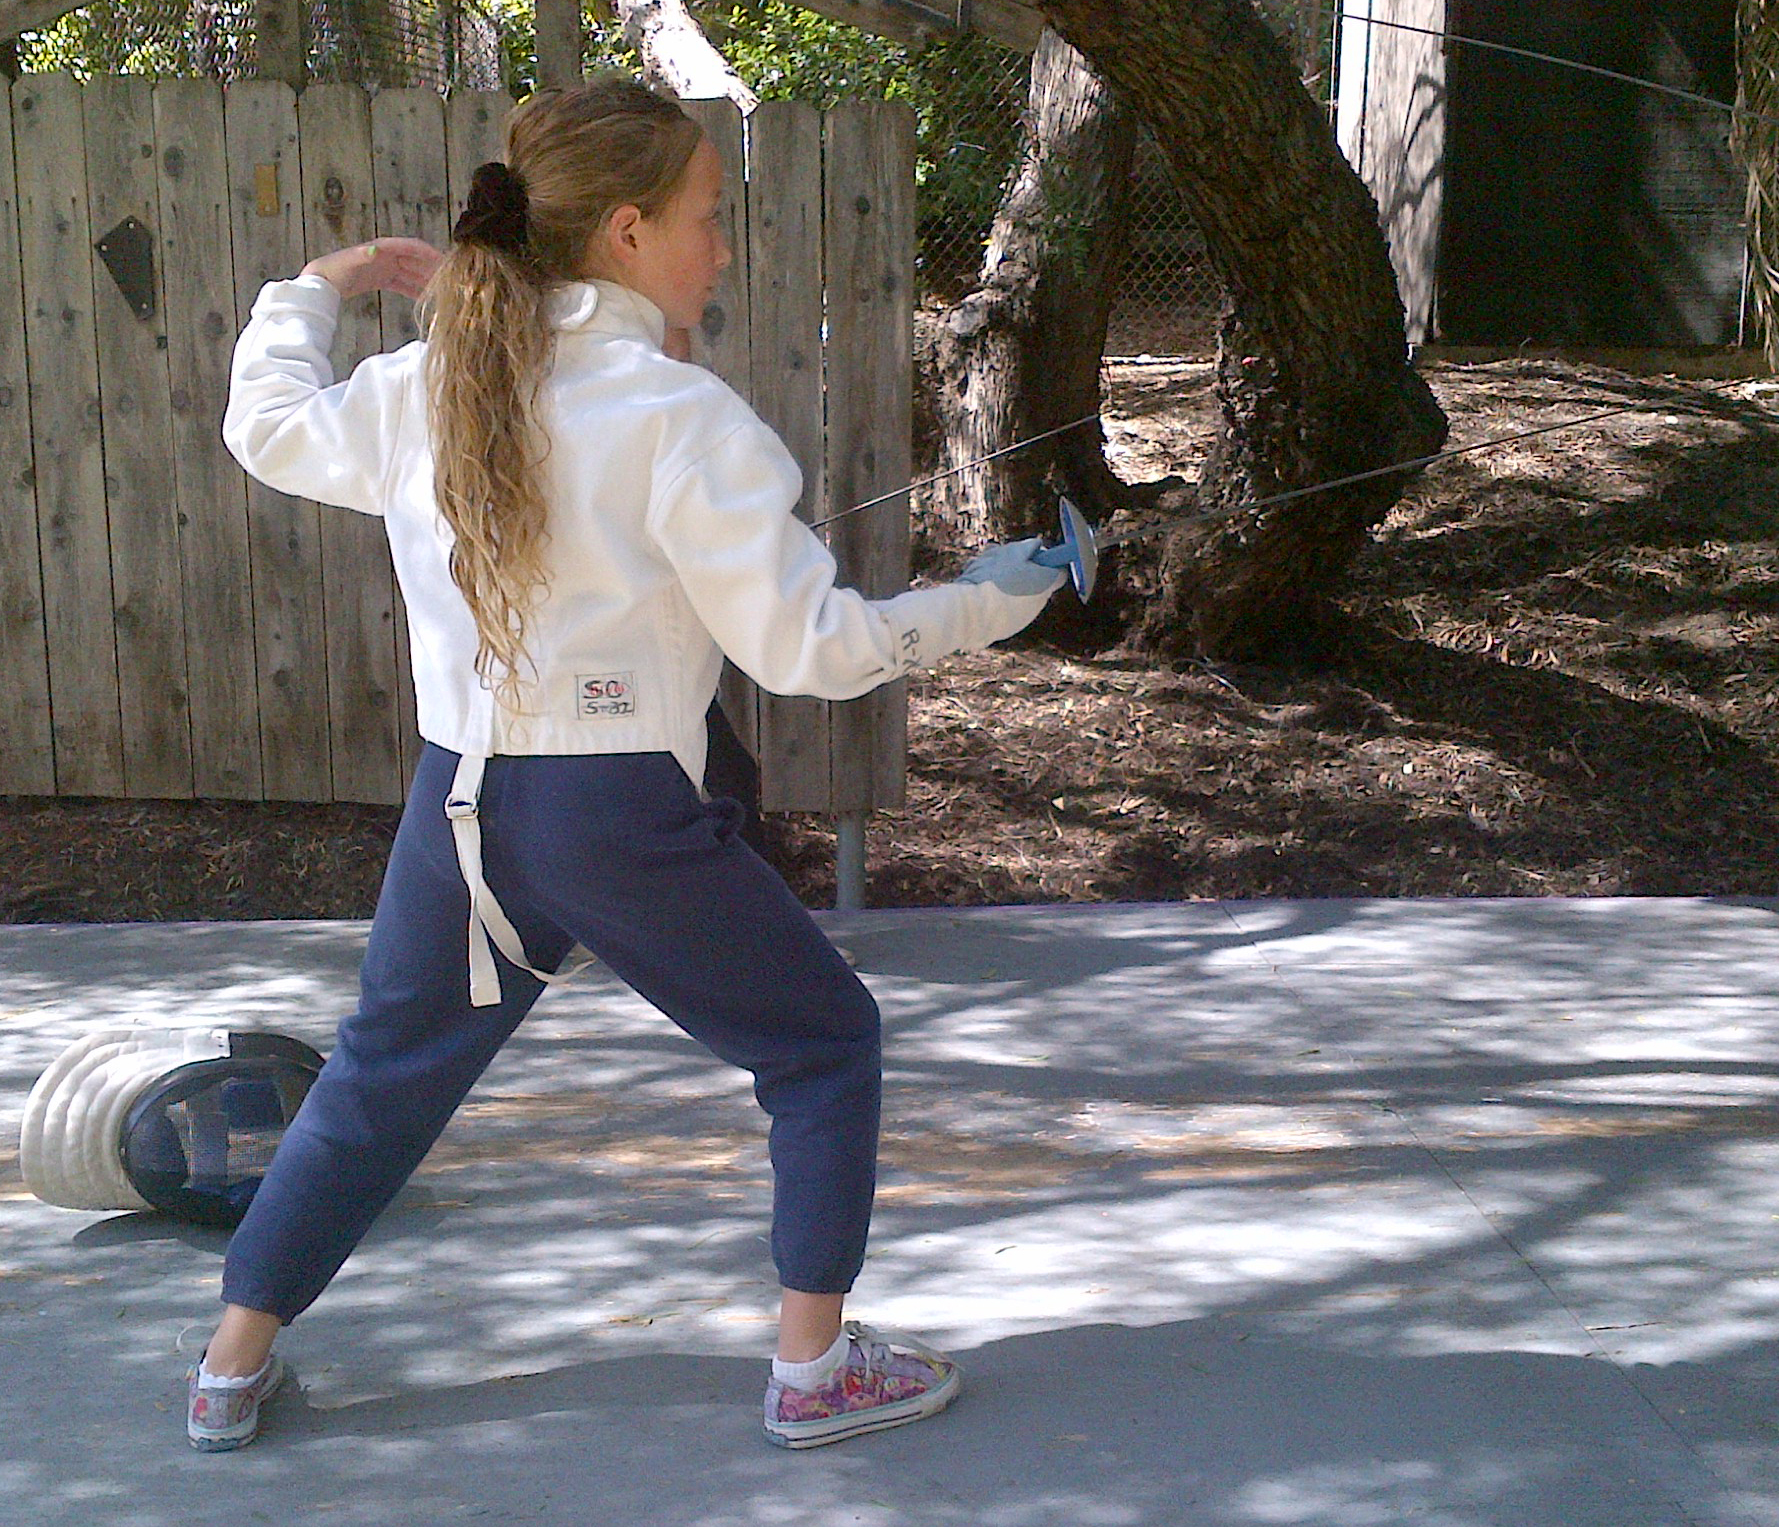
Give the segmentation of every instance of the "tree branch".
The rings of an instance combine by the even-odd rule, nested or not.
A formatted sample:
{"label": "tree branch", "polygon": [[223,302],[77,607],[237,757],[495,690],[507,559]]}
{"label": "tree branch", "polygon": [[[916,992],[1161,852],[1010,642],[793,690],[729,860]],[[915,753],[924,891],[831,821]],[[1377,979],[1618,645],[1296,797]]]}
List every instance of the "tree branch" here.
{"label": "tree branch", "polygon": [[81,8],[88,0],[0,0],[0,41],[11,41],[28,31],[36,31],[51,25],[63,15]]}
{"label": "tree branch", "polygon": [[758,98],[710,42],[680,0],[615,0],[614,11],[622,20],[624,37],[641,53],[647,76],[671,89],[680,99],[730,99],[746,115],[758,104]]}

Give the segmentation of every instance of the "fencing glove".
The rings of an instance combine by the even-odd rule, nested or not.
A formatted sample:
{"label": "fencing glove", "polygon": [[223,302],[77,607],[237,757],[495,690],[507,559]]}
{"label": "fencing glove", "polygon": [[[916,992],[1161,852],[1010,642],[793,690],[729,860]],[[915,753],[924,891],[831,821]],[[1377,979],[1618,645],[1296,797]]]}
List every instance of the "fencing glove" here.
{"label": "fencing glove", "polygon": [[1004,593],[1017,596],[1046,595],[1061,587],[1066,578],[1062,569],[1042,565],[1031,559],[1044,547],[1039,537],[1032,537],[1019,541],[991,546],[974,557],[958,576],[958,581],[969,583],[992,583]]}

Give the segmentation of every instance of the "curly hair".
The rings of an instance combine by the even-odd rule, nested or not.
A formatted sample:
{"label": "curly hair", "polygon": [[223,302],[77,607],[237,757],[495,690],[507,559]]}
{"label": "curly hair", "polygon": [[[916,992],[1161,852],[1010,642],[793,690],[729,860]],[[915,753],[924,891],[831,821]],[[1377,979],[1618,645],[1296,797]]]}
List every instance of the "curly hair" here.
{"label": "curly hair", "polygon": [[449,568],[474,617],[478,636],[477,671],[510,704],[516,703],[525,662],[526,615],[547,581],[544,559],[548,513],[541,472],[550,448],[537,408],[555,353],[545,302],[552,287],[582,278],[589,238],[618,206],[635,205],[646,216],[655,216],[674,198],[702,132],[677,104],[631,79],[614,76],[536,93],[514,109],[506,124],[506,162],[522,192],[522,235],[493,241],[466,234],[467,215],[421,301],[436,504],[454,537]]}

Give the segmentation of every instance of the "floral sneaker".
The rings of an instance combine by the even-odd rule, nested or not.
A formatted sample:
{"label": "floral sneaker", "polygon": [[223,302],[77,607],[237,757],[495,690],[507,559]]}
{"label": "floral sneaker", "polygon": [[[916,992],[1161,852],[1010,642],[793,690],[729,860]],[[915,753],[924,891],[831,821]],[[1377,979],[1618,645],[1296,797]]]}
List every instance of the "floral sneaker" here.
{"label": "floral sneaker", "polygon": [[768,1442],[788,1448],[806,1448],[837,1442],[859,1434],[914,1422],[941,1411],[959,1392],[962,1374],[954,1362],[909,1336],[875,1330],[851,1320],[843,1327],[849,1340],[847,1353],[830,1379],[818,1390],[805,1391],[789,1387],[774,1377],[768,1384],[765,1399],[765,1431]]}
{"label": "floral sneaker", "polygon": [[197,1365],[188,1372],[188,1437],[193,1447],[201,1451],[218,1452],[245,1447],[259,1434],[261,1405],[279,1389],[289,1373],[284,1361],[275,1354],[268,1359],[266,1366],[245,1385],[214,1380]]}

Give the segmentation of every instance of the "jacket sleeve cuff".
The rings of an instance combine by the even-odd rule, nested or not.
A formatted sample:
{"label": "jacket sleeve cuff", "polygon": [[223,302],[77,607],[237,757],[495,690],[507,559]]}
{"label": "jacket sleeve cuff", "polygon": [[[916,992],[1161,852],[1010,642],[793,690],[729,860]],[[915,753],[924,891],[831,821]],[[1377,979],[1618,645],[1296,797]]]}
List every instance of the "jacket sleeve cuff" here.
{"label": "jacket sleeve cuff", "polygon": [[899,671],[930,666],[952,653],[979,650],[1020,632],[1046,607],[1050,594],[1023,596],[1007,594],[992,583],[953,583],[910,591],[876,604],[895,632]]}
{"label": "jacket sleeve cuff", "polygon": [[295,310],[324,321],[331,327],[337,323],[342,301],[339,291],[325,277],[318,275],[300,275],[293,278],[265,283],[255,299],[250,316],[256,318],[272,316],[281,311]]}

